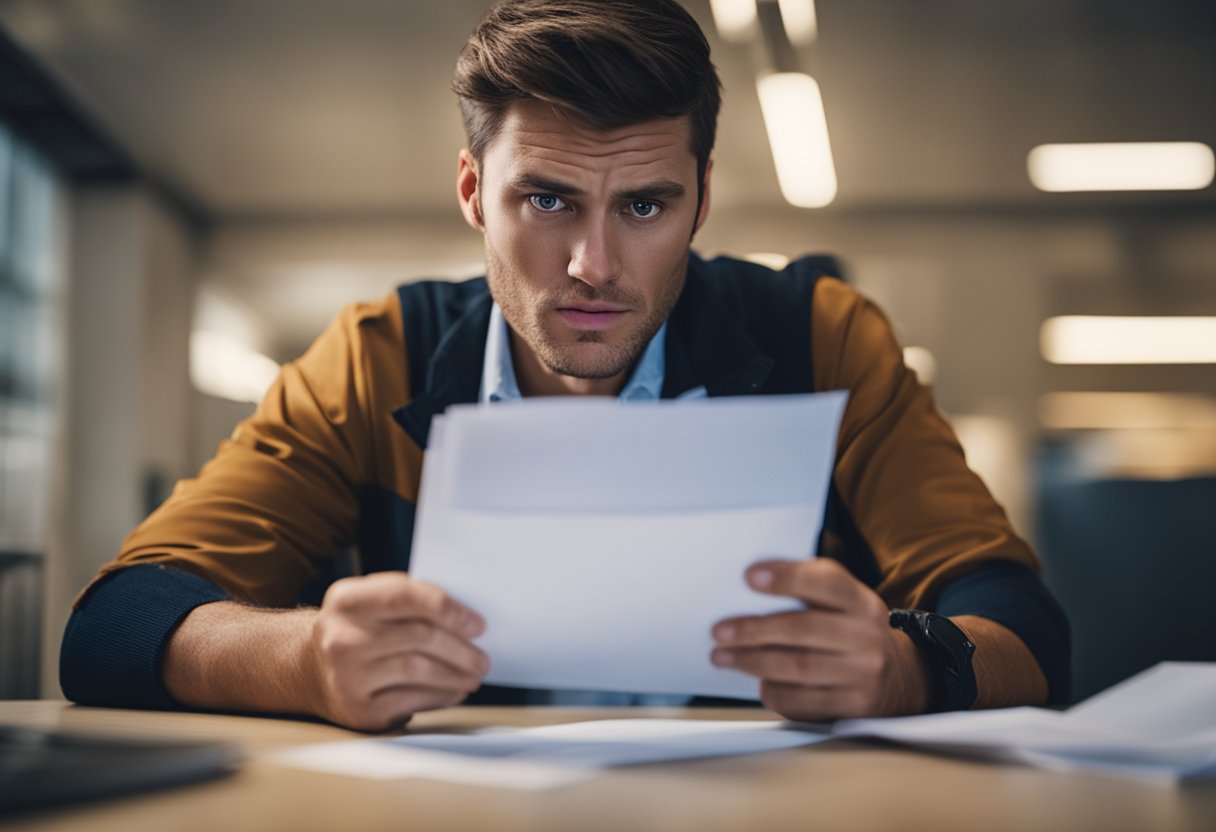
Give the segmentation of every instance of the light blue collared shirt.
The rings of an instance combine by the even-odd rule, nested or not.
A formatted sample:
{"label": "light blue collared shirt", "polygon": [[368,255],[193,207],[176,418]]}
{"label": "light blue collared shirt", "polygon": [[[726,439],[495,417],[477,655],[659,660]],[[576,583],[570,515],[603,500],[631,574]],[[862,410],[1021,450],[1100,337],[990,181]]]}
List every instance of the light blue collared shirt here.
{"label": "light blue collared shirt", "polygon": [[[498,304],[494,303],[492,308],[484,356],[482,378],[479,400],[482,404],[518,401],[522,399],[511,357],[508,326]],[[619,396],[621,401],[656,401],[660,398],[665,375],[665,360],[664,343],[667,326],[666,320],[650,342]]]}
{"label": "light blue collared shirt", "polygon": [[[512,363],[508,326],[498,304],[493,303],[484,356],[479,403],[490,404],[523,400]],[[665,359],[664,344],[667,325],[665,321],[649,344],[619,396],[622,401],[656,401],[660,398],[665,375]],[[685,706],[689,697],[658,694],[633,694],[614,692],[575,691],[553,691],[548,701],[534,704],[578,706]],[[704,394],[703,387],[692,393]]]}

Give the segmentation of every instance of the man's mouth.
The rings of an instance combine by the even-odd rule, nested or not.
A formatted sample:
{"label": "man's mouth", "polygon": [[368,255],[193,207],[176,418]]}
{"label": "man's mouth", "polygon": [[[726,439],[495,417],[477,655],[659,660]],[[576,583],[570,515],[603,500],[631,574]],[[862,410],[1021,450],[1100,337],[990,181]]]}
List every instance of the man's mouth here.
{"label": "man's mouth", "polygon": [[593,303],[576,303],[557,308],[557,313],[568,326],[580,330],[604,330],[612,327],[630,311],[625,307],[611,304]]}

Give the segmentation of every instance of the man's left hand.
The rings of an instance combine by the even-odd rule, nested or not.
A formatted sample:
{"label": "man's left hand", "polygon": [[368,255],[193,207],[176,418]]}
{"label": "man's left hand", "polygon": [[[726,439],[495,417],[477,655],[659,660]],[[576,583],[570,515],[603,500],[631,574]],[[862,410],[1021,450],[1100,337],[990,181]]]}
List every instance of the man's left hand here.
{"label": "man's left hand", "polygon": [[712,629],[716,645],[710,657],[714,665],[740,670],[761,679],[760,697],[765,706],[790,720],[819,721],[848,717],[886,716],[925,712],[929,701],[929,678],[914,644],[906,634],[889,626],[887,604],[834,559],[818,558],[804,561],[767,561],[753,565],[747,572],[748,585],[761,592],[798,599],[809,607],[805,610],[726,619]]}

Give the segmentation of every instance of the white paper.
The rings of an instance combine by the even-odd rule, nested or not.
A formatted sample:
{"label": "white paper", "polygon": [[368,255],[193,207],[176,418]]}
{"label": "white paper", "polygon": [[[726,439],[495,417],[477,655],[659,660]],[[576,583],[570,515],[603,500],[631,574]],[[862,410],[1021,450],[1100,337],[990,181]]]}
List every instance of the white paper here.
{"label": "white paper", "polygon": [[606,400],[541,399],[494,407],[457,406],[435,421],[428,446],[409,572],[416,578],[437,584],[487,618],[488,632],[477,641],[492,659],[488,683],[533,687],[757,698],[756,678],[710,665],[712,624],[729,616],[797,609],[797,602],[753,592],[744,583],[745,568],[762,558],[809,558],[819,535],[846,393],[837,393],[632,404]]}
{"label": "white paper", "polygon": [[548,763],[539,763],[517,758],[508,760],[488,759],[401,747],[387,740],[357,740],[348,742],[311,745],[277,751],[266,757],[269,762],[291,767],[374,780],[397,780],[421,778],[485,787],[527,791],[548,789],[575,783],[595,776],[596,770],[589,768],[565,767]]}
{"label": "white paper", "polygon": [[1216,663],[1162,663],[1062,713],[1033,707],[941,714],[893,719],[848,720],[837,723],[832,734],[840,737],[861,736],[878,737],[938,751],[1021,762],[1060,771],[1090,770],[1168,780],[1216,775]]}
{"label": "white paper", "polygon": [[837,738],[883,738],[927,750],[981,759],[1020,763],[1060,772],[1089,771],[1165,781],[1216,776],[1216,664],[1166,662],[1066,712],[1027,707],[890,719],[844,720],[830,727],[769,721],[730,721],[615,719],[528,728],[487,728],[463,734],[421,733],[388,740],[376,739],[302,747],[272,754],[271,759],[283,764],[355,776],[383,779],[422,777],[511,789],[545,789],[580,781],[607,767],[769,751],[799,747]]}
{"label": "white paper", "polygon": [[602,768],[720,756],[742,755],[800,747],[828,739],[827,734],[798,729],[779,721],[716,721],[652,719],[611,719],[522,729],[489,728],[463,734],[416,734],[392,739],[331,743],[286,750],[272,755],[271,760],[285,765],[373,779],[398,779],[418,777],[515,790],[539,790],[565,785],[592,777]]}
{"label": "white paper", "polygon": [[1077,725],[1120,726],[1132,733],[1162,739],[1182,739],[1205,732],[1216,730],[1216,663],[1165,662],[1147,670],[1077,705],[1069,711],[1069,721]]}

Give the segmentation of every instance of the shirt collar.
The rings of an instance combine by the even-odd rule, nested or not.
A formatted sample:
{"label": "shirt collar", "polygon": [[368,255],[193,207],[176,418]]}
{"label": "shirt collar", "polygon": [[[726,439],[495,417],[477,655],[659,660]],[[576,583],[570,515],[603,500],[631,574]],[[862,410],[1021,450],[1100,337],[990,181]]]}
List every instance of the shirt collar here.
{"label": "shirt collar", "polygon": [[[481,389],[478,400],[483,404],[521,400],[522,396],[516,378],[511,357],[508,326],[498,304],[494,303],[491,311],[484,355]],[[625,401],[659,400],[665,375],[664,340],[668,325],[665,321],[657,333],[653,336],[628,381],[619,395],[619,399]]]}

